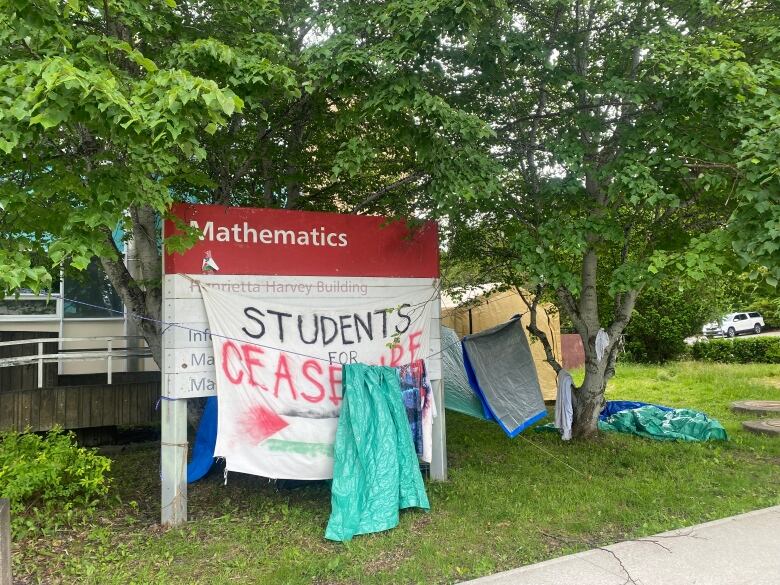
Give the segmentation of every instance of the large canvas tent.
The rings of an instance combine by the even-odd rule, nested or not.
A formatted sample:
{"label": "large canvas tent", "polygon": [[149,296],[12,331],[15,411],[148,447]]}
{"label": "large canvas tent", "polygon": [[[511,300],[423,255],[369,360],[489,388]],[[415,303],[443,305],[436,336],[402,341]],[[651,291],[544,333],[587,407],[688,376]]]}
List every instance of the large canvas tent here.
{"label": "large canvas tent", "polygon": [[[459,338],[480,332],[508,321],[515,315],[520,314],[523,327],[529,342],[544,400],[555,400],[557,385],[556,373],[546,360],[545,352],[541,341],[530,336],[525,328],[530,322],[530,313],[517,292],[512,290],[496,291],[499,286],[495,284],[472,288],[458,300],[442,293],[441,324],[454,330]],[[554,306],[548,304],[537,307],[537,325],[550,339],[555,357],[560,362],[562,358],[559,315]]]}

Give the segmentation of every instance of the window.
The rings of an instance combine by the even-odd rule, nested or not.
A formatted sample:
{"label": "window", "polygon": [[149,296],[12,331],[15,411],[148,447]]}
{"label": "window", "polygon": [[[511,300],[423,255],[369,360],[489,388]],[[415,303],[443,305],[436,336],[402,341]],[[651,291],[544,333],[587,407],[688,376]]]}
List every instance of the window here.
{"label": "window", "polygon": [[19,298],[7,297],[0,301],[0,317],[4,316],[15,317],[33,316],[40,317],[49,316],[53,318],[57,317],[57,298],[44,295],[22,294]]}
{"label": "window", "polygon": [[748,315],[752,318],[759,318],[762,316],[758,313],[756,312],[752,312]]}
{"label": "window", "polygon": [[103,272],[98,259],[94,258],[88,267],[83,272],[69,271],[65,277],[64,296],[64,319],[89,318],[123,318],[123,303]]}

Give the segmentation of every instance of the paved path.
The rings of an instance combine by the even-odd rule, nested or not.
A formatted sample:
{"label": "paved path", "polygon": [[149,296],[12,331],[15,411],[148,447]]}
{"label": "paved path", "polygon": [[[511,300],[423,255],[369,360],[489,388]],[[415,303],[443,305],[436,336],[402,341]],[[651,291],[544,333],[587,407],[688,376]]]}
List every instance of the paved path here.
{"label": "paved path", "polygon": [[633,541],[628,541],[609,546],[559,558],[482,578],[468,582],[475,585],[780,585],[780,506],[769,508]]}

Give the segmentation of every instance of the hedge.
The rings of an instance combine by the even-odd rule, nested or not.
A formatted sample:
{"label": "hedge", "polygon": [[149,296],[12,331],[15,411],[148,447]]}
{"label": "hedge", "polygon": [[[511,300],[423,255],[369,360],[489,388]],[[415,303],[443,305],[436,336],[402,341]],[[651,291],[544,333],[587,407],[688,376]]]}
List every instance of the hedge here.
{"label": "hedge", "polygon": [[723,363],[780,363],[780,337],[761,337],[746,339],[720,339],[699,341],[691,346],[691,355],[694,359],[699,360]]}

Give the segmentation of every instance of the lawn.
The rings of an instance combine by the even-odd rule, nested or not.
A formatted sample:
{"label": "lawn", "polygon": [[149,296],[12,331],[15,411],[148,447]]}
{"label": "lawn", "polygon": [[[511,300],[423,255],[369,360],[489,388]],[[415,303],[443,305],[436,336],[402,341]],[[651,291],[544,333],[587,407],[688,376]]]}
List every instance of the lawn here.
{"label": "lawn", "polygon": [[427,484],[432,512],[404,512],[398,529],[339,544],[324,540],[323,535],[330,509],[327,485],[280,489],[260,478],[232,474],[226,486],[219,472],[190,487],[189,509],[192,521],[180,529],[159,528],[159,445],[149,443],[114,454],[114,496],[90,525],[15,544],[15,573],[29,583],[71,583],[445,583],[459,581],[609,543],[780,504],[780,440],[743,433],[739,424],[748,417],[729,412],[729,402],[740,399],[780,399],[780,365],[724,365],[680,363],[661,367],[621,365],[608,390],[608,399],[634,399],[702,410],[724,423],[731,441],[717,444],[663,443],[625,435],[607,435],[589,444],[561,442],[555,434],[528,432],[511,441],[494,425],[453,413],[447,413],[450,482]]}

